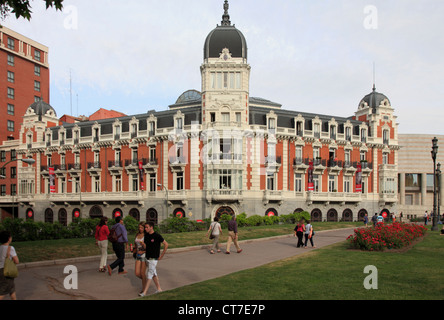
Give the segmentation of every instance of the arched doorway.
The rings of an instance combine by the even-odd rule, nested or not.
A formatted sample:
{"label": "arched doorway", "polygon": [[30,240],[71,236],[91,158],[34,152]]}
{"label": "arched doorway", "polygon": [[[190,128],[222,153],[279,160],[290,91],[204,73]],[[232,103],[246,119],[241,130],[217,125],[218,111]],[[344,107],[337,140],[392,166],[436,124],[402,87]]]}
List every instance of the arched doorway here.
{"label": "arched doorway", "polygon": [[353,220],[353,214],[352,210],[347,208],[347,209],[344,210],[342,216],[342,220],[345,222],[352,222]]}
{"label": "arched doorway", "polygon": [[233,216],[235,214],[234,210],[230,207],[226,206],[221,206],[216,212],[216,217],[220,218],[221,216],[225,214]]}
{"label": "arched doorway", "polygon": [[73,219],[81,217],[80,216],[81,212],[79,208],[74,208],[76,209],[73,209],[72,213],[72,217]]}
{"label": "arched doorway", "polygon": [[102,208],[101,210],[100,206],[94,205],[90,210],[89,214],[90,218],[94,219],[95,218],[101,218],[103,215]]}
{"label": "arched doorway", "polygon": [[278,216],[278,214],[277,210],[273,209],[275,208],[271,208],[269,209],[265,212],[266,217],[267,216]]}
{"label": "arched doorway", "polygon": [[63,225],[63,226],[67,226],[67,213],[66,209],[62,208],[61,208],[58,213],[58,219],[59,223]]}
{"label": "arched doorway", "polygon": [[33,220],[34,220],[34,212],[32,208],[28,208],[26,211],[26,219]]}
{"label": "arched doorway", "polygon": [[173,212],[173,216],[179,218],[184,218],[185,216],[185,211],[181,208],[176,208]]}
{"label": "arched doorway", "polygon": [[[361,221],[364,219],[365,214],[369,215],[368,214],[368,213],[365,209],[361,209],[358,213],[358,220]],[[370,216],[369,218],[368,216],[369,220],[371,220]]]}
{"label": "arched doorway", "polygon": [[316,208],[317,209],[313,209],[311,213],[311,222],[322,222],[322,213],[320,209]]}
{"label": "arched doorway", "polygon": [[45,211],[45,222],[48,223],[53,223],[54,216],[53,214],[53,210],[51,208],[47,208]]}
{"label": "arched doorway", "polygon": [[147,210],[146,215],[146,222],[153,222],[156,226],[158,222],[158,214],[156,210],[152,208],[151,208]]}
{"label": "arched doorway", "polygon": [[134,208],[133,208],[129,211],[129,215],[135,219],[135,220],[140,221],[140,213],[138,209]]}
{"label": "arched doorway", "polygon": [[113,210],[112,214],[112,218],[114,219],[118,217],[122,217],[123,219],[123,213],[121,209],[119,208],[117,208]]}
{"label": "arched doorway", "polygon": [[384,219],[384,220],[388,220],[390,217],[390,211],[387,209],[383,209],[381,212],[381,214]]}
{"label": "arched doorway", "polygon": [[336,210],[332,208],[333,209],[328,210],[327,215],[327,222],[338,222],[338,214]]}

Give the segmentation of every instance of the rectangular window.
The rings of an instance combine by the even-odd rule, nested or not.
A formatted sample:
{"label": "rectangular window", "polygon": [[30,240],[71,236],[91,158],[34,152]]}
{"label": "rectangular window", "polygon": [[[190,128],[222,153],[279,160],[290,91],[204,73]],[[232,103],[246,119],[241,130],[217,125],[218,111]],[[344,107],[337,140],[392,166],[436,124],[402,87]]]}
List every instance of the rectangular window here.
{"label": "rectangular window", "polygon": [[8,120],[7,121],[7,130],[10,132],[14,132],[14,121]]}
{"label": "rectangular window", "polygon": [[14,149],[10,151],[10,157],[12,161],[15,161],[16,159],[16,149],[15,151]]}
{"label": "rectangular window", "polygon": [[8,71],[7,72],[7,78],[8,82],[14,83],[15,81],[15,76],[14,72]]}
{"label": "rectangular window", "polygon": [[15,184],[11,184],[11,196],[16,196],[17,194],[17,185]]}
{"label": "rectangular window", "polygon": [[176,190],[183,190],[184,186],[184,181],[183,172],[177,172],[176,175]]}
{"label": "rectangular window", "polygon": [[156,174],[150,174],[149,179],[150,179],[149,184],[149,191],[152,192],[156,191],[156,184],[157,186],[156,179]]}
{"label": "rectangular window", "polygon": [[13,50],[15,50],[15,40],[11,38],[8,38],[7,41],[7,45],[8,49]]}
{"label": "rectangular window", "polygon": [[39,50],[35,50],[34,55],[35,60],[40,61],[41,59],[41,52]]}
{"label": "rectangular window", "polygon": [[302,192],[302,175],[300,174],[296,174],[295,177],[295,192]]}
{"label": "rectangular window", "polygon": [[1,162],[5,162],[6,160],[6,151],[1,151],[0,154],[0,160]]}
{"label": "rectangular window", "polygon": [[236,75],[236,89],[241,89],[241,73],[237,72]]}
{"label": "rectangular window", "polygon": [[275,173],[273,172],[267,172],[267,190],[275,190]]}
{"label": "rectangular window", "polygon": [[0,196],[6,196],[6,185],[1,185],[0,188]]}
{"label": "rectangular window", "polygon": [[122,190],[122,188],[121,175],[116,175],[115,180],[115,192],[121,192]]}
{"label": "rectangular window", "polygon": [[351,179],[353,177],[347,177],[349,176],[345,177],[344,178],[344,188],[343,192],[348,193],[350,193]]}
{"label": "rectangular window", "polygon": [[8,54],[7,60],[7,64],[10,66],[14,66],[15,64],[15,59],[13,58],[16,58],[12,55]]}
{"label": "rectangular window", "polygon": [[36,76],[40,76],[41,74],[41,70],[40,66],[36,65],[35,65],[34,69],[34,73]]}
{"label": "rectangular window", "polygon": [[13,179],[17,178],[16,172],[17,173],[16,167],[11,167],[10,170],[10,177]]}
{"label": "rectangular window", "polygon": [[223,84],[223,88],[226,88],[224,89],[228,88],[228,74],[229,73],[225,72],[223,74],[223,82],[224,80]]}
{"label": "rectangular window", "polygon": [[338,191],[336,189],[335,179],[335,176],[329,175],[328,178],[328,191],[330,192],[334,192]]}
{"label": "rectangular window", "polygon": [[139,181],[138,176],[139,175],[135,174],[133,175],[132,176],[132,191],[138,191]]}
{"label": "rectangular window", "polygon": [[14,99],[15,97],[15,92],[13,88],[7,88],[7,97],[10,99]]}
{"label": "rectangular window", "polygon": [[15,111],[14,113],[15,109],[14,111],[15,108],[14,105],[10,104],[8,104],[7,107],[7,114],[10,115],[14,115]]}
{"label": "rectangular window", "polygon": [[40,92],[40,82],[38,81],[34,81],[34,90]]}
{"label": "rectangular window", "polygon": [[222,73],[217,73],[217,89],[221,89],[222,87]]}

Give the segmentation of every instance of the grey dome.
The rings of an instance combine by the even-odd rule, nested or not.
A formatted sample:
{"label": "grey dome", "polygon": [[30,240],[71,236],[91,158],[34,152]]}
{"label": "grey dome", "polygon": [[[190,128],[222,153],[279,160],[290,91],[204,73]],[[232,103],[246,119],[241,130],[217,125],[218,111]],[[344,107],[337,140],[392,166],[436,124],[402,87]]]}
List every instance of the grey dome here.
{"label": "grey dome", "polygon": [[204,48],[204,59],[213,58],[219,58],[221,53],[224,48],[228,48],[233,58],[243,58],[247,59],[247,44],[244,35],[233,25],[231,25],[230,17],[228,14],[228,7],[229,9],[228,1],[225,1],[224,6],[225,11],[222,19],[221,26],[218,26],[209,33],[205,41]]}
{"label": "grey dome", "polygon": [[[370,108],[375,109],[381,105],[382,104],[385,106],[391,106],[390,100],[389,100],[387,96],[381,93],[377,92],[375,86],[373,86],[373,91],[362,99],[359,105],[362,108],[366,103]],[[387,101],[387,104],[383,104],[385,100]]]}
{"label": "grey dome", "polygon": [[196,101],[201,100],[201,96],[202,97],[200,92],[196,90],[190,90],[186,91],[180,95],[176,102],[176,104],[186,103],[188,102],[192,102]]}
{"label": "grey dome", "polygon": [[38,100],[40,101],[35,102],[28,107],[28,110],[31,109],[33,110],[35,114],[39,116],[39,120],[43,119],[42,118],[42,116],[47,115],[48,111],[52,111],[49,113],[53,113],[53,117],[57,117],[57,115],[55,109],[50,105],[42,100]]}

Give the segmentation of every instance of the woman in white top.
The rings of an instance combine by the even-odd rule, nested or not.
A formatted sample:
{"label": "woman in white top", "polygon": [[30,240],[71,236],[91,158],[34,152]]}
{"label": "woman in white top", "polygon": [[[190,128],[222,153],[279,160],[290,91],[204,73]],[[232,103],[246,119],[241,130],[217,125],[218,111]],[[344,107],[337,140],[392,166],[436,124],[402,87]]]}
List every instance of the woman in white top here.
{"label": "woman in white top", "polygon": [[212,254],[216,253],[213,251],[217,248],[217,252],[221,252],[219,244],[219,238],[221,234],[222,236],[222,231],[220,223],[218,222],[219,220],[217,216],[214,218],[214,222],[212,222],[209,229],[207,233],[207,236],[209,236],[211,231],[211,234],[214,236],[213,241],[213,245],[210,252]]}
{"label": "woman in white top", "polygon": [[[1,242],[0,251],[0,300],[4,299],[7,294],[9,294],[12,300],[16,300],[16,296],[14,280],[13,278],[8,278],[4,277],[4,264],[7,257],[8,246],[9,247],[12,240],[11,234],[7,231],[2,231],[0,234],[0,244]],[[14,247],[10,246],[10,255],[9,259],[10,259],[16,264],[20,263]]]}
{"label": "woman in white top", "polygon": [[313,226],[311,225],[309,219],[305,227],[305,244],[304,248],[307,248],[307,243],[309,239],[312,246],[312,247],[316,248],[316,246],[314,246],[313,239]]}

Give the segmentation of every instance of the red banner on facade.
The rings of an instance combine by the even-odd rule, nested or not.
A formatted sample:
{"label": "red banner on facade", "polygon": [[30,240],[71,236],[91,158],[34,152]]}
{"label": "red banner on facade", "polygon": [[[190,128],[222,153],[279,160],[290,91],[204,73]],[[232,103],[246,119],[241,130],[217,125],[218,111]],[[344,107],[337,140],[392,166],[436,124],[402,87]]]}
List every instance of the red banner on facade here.
{"label": "red banner on facade", "polygon": [[53,167],[49,167],[48,169],[49,173],[50,191],[50,193],[55,193],[55,178],[54,169]]}
{"label": "red banner on facade", "polygon": [[144,188],[143,171],[143,165],[142,161],[139,161],[138,163],[139,167],[140,183],[140,188],[143,192]]}
{"label": "red banner on facade", "polygon": [[309,161],[308,176],[308,191],[314,191],[313,174],[313,161]]}
{"label": "red banner on facade", "polygon": [[362,167],[360,163],[359,162],[357,166],[356,181],[356,192],[362,193]]}

